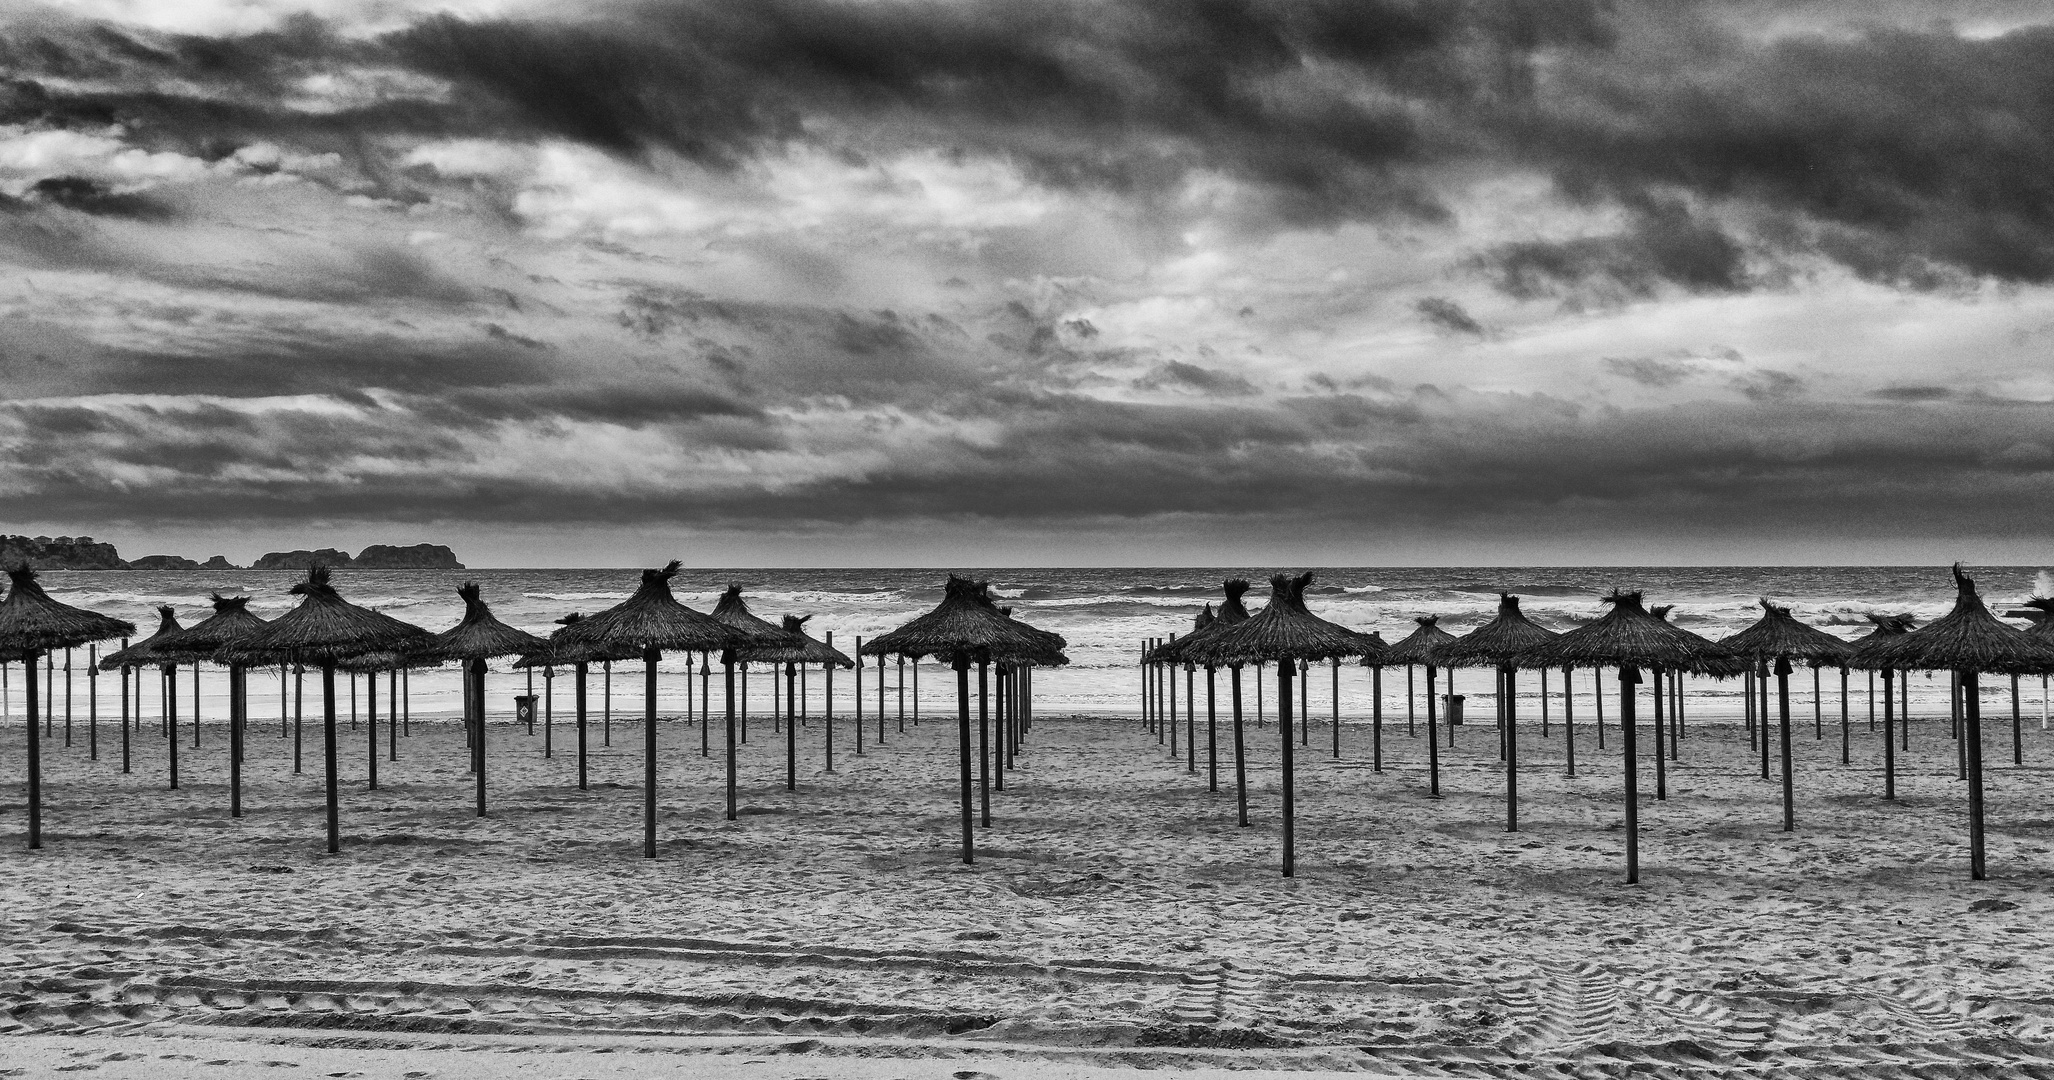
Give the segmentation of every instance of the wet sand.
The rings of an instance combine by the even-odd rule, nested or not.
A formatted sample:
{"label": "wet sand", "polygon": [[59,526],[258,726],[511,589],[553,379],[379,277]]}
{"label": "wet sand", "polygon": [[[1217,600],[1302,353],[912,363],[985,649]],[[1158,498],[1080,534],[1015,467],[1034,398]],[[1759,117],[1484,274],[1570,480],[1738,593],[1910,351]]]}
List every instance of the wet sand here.
{"label": "wet sand", "polygon": [[228,818],[223,729],[181,730],[182,789],[164,789],[164,742],[151,722],[124,777],[108,724],[97,764],[79,744],[46,753],[46,849],[24,850],[18,727],[7,731],[0,884],[5,934],[0,1059],[30,1075],[90,1064],[98,1075],[463,1075],[1047,1076],[1130,1068],[1330,1070],[1415,1075],[2047,1075],[2054,1070],[2054,965],[2048,965],[2054,740],[2028,725],[2025,768],[2011,765],[2008,717],[1988,719],[1991,881],[1968,881],[1965,799],[1945,721],[1918,721],[1894,803],[1881,800],[1877,738],[1856,720],[1854,764],[1840,765],[1838,731],[1795,727],[1799,830],[1782,833],[1780,796],[1735,726],[1693,724],[1663,802],[1653,800],[1652,740],[1642,731],[1643,882],[1622,884],[1619,743],[1579,724],[1579,777],[1563,776],[1560,732],[1523,731],[1521,831],[1507,833],[1495,735],[1473,719],[1442,752],[1442,800],[1427,799],[1424,741],[1387,722],[1385,772],[1369,767],[1367,728],[1350,723],[1338,761],[1323,721],[1298,752],[1298,877],[1278,875],[1278,729],[1249,727],[1251,828],[1237,828],[1224,722],[1220,792],[1208,791],[1202,738],[1196,777],[1132,719],[1041,718],[968,867],[958,860],[954,726],[931,717],[856,758],[847,721],[838,724],[836,773],[822,771],[818,722],[802,730],[798,792],[784,790],[784,743],[757,717],[742,756],[741,819],[723,821],[719,757],[700,758],[697,727],[665,722],[659,859],[640,858],[640,724],[616,722],[612,748],[594,748],[592,791],[577,791],[568,726],[559,724],[553,760],[524,728],[492,727],[489,818],[475,818],[459,728],[422,722],[364,791],[364,732],[343,730],[343,854],[324,855],[314,730],[300,777],[274,724],[255,728],[247,758],[246,818]]}

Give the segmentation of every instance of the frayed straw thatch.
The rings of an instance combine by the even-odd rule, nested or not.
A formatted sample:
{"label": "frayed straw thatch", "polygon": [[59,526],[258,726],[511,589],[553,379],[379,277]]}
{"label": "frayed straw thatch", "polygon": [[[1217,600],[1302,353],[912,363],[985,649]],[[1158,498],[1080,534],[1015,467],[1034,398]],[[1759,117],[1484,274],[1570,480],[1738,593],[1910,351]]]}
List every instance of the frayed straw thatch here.
{"label": "frayed straw thatch", "polygon": [[1868,667],[1864,661],[1870,649],[1894,638],[1906,634],[1917,626],[1913,618],[1909,613],[1890,615],[1874,613],[1868,613],[1864,616],[1873,624],[1870,632],[1850,642],[1856,650],[1856,658],[1852,666]]}
{"label": "frayed straw thatch", "polygon": [[1753,625],[1714,643],[1720,655],[1756,662],[1770,661],[1779,659],[1810,664],[1815,667],[1840,666],[1849,663],[1856,649],[1850,643],[1796,620],[1787,606],[1775,605],[1764,598],[1757,600],[1764,613]]}
{"label": "frayed straw thatch", "polygon": [[783,627],[755,615],[750,611],[742,597],[743,586],[731,583],[724,592],[712,612],[713,617],[746,637],[746,646],[738,650],[737,658],[743,660],[767,659],[756,655],[758,650],[801,647],[801,643],[788,634]]}
{"label": "frayed straw thatch", "polygon": [[139,667],[155,664],[181,663],[186,661],[181,657],[169,657],[164,654],[163,647],[174,643],[184,631],[177,619],[174,607],[160,604],[157,609],[160,619],[158,628],[151,636],[102,658],[99,665],[102,670]]}
{"label": "frayed straw thatch", "polygon": [[780,629],[793,639],[792,643],[777,646],[752,648],[737,654],[745,660],[780,663],[836,665],[845,668],[854,668],[854,661],[839,650],[804,633],[804,625],[812,616],[784,615]]}
{"label": "frayed straw thatch", "polygon": [[267,624],[265,620],[246,611],[250,597],[224,597],[217,593],[210,596],[214,614],[156,646],[159,655],[173,662],[215,662],[226,650]]}
{"label": "frayed straw thatch", "polygon": [[1521,653],[1553,640],[1560,635],[1528,620],[1520,608],[1518,597],[1501,591],[1498,612],[1493,619],[1461,637],[1428,650],[1426,654],[1429,662],[1442,667],[1493,667],[1510,666]]}
{"label": "frayed straw thatch", "polygon": [[636,593],[622,603],[583,619],[552,636],[565,646],[593,644],[610,649],[632,649],[637,656],[647,649],[716,652],[747,643],[731,626],[677,602],[668,586],[681,564],[674,559],[663,568],[643,570],[641,584]]}
{"label": "frayed straw thatch", "polygon": [[934,609],[887,633],[864,643],[859,653],[866,656],[902,655],[915,658],[932,655],[952,661],[974,662],[983,658],[1002,663],[1065,664],[1069,661],[1052,642],[1061,638],[1007,617],[990,600],[983,584],[951,574],[946,581],[944,598]]}
{"label": "frayed straw thatch", "polygon": [[259,665],[289,659],[306,662],[331,663],[366,653],[388,650],[408,651],[430,637],[425,629],[345,601],[331,585],[329,568],[317,565],[309,569],[307,580],[293,586],[289,593],[303,597],[298,607],[246,635],[222,651],[222,662]]}
{"label": "frayed straw thatch", "polygon": [[2054,670],[2054,637],[2033,635],[2004,624],[1989,611],[1972,582],[1957,563],[1951,568],[1958,589],[1954,610],[1925,627],[1863,647],[1858,658],[1861,667],[1917,671],[1953,671],[2002,674],[2038,674]]}
{"label": "frayed straw thatch", "polygon": [[[1067,640],[1060,634],[1052,631],[1042,630],[1013,617],[1014,608],[1010,605],[996,606],[1000,614],[1038,640],[1048,649],[1058,653],[1067,647]],[[989,581],[977,582],[978,593],[985,603],[996,605],[991,592],[991,585]],[[1066,656],[1061,663],[1068,664]],[[1035,661],[1021,661],[1031,663]]]}
{"label": "frayed straw thatch", "polygon": [[1435,663],[1429,656],[1434,650],[1458,640],[1454,635],[1438,628],[1439,615],[1427,615],[1414,618],[1418,628],[1405,638],[1389,646],[1381,658],[1364,659],[1365,666],[1381,666],[1420,663]]}
{"label": "frayed straw thatch", "polygon": [[134,624],[61,603],[49,597],[38,582],[36,572],[25,565],[8,569],[11,587],[6,599],[0,602],[0,652],[22,655],[133,635],[136,631]]}
{"label": "frayed straw thatch", "polygon": [[533,635],[508,625],[494,616],[482,598],[480,587],[474,582],[467,582],[456,590],[465,605],[465,612],[457,625],[433,636],[412,651],[422,659],[439,662],[465,661],[531,653],[547,648],[545,642]]}
{"label": "frayed straw thatch", "polygon": [[1373,648],[1364,636],[1312,614],[1304,603],[1304,591],[1314,578],[1310,571],[1297,576],[1281,575],[1272,576],[1272,597],[1267,607],[1259,614],[1194,641],[1184,652],[1183,660],[1214,668],[1290,660],[1318,660],[1366,656]]}
{"label": "frayed straw thatch", "polygon": [[1715,656],[1710,642],[1655,617],[1643,607],[1641,592],[1616,592],[1601,599],[1612,609],[1596,621],[1571,630],[1529,652],[1518,661],[1520,667],[1657,667],[1667,670],[1699,671]]}
{"label": "frayed straw thatch", "polygon": [[1209,603],[1203,614],[1210,614],[1191,634],[1164,642],[1146,653],[1143,661],[1151,663],[1184,663],[1187,651],[1207,635],[1220,633],[1250,618],[1241,598],[1251,586],[1245,579],[1228,579],[1223,582],[1224,599],[1216,613]]}
{"label": "frayed straw thatch", "polygon": [[1214,621],[1216,617],[1209,601],[1194,618],[1193,631],[1203,630]]}
{"label": "frayed straw thatch", "polygon": [[2040,638],[2054,638],[2054,598],[2034,596],[2025,601],[2025,606],[2044,613],[2025,630],[2028,635]]}
{"label": "frayed straw thatch", "polygon": [[[1755,665],[1749,660],[1719,655],[1716,642],[1678,625],[1676,629],[1701,643],[1706,655],[1699,663],[1690,667],[1678,669],[1688,673],[1712,677],[1718,679],[1738,678],[1750,670]],[[1674,604],[1650,606],[1648,610],[1654,617],[1672,625],[1670,615],[1674,608]]]}
{"label": "frayed straw thatch", "polygon": [[[564,629],[560,629],[544,640],[543,648],[525,654],[512,665],[517,668],[548,667],[573,667],[579,663],[595,663],[640,658],[639,650],[609,646],[602,642],[566,640]],[[574,612],[555,620],[560,626],[567,628],[582,622],[587,616]]]}

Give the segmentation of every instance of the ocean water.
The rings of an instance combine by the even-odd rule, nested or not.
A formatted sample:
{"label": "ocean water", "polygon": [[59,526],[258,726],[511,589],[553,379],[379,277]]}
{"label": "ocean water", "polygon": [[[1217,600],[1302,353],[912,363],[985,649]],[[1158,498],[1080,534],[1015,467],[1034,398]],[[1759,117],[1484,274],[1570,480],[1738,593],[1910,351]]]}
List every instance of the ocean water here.
{"label": "ocean water", "polygon": [[[1567,629],[1603,614],[1599,596],[1616,587],[1643,590],[1649,604],[1673,604],[1676,623],[1716,640],[1755,621],[1761,596],[1791,606],[1799,619],[1848,638],[1867,633],[1866,612],[1909,613],[1923,622],[1950,610],[1954,590],[1946,567],[1574,568],[1316,568],[1307,603],[1324,618],[1395,641],[1412,632],[1416,615],[1439,615],[1442,627],[1459,635],[1493,616],[1499,590],[1516,593],[1529,617],[1551,629]],[[1072,664],[1035,677],[1041,713],[1132,714],[1138,710],[1137,654],[1143,639],[1184,632],[1227,577],[1245,577],[1256,583],[1246,599],[1252,611],[1265,603],[1271,569],[1219,568],[957,570],[988,580],[1018,618],[1067,637]],[[346,598],[436,631],[452,626],[463,610],[454,590],[474,579],[500,619],[545,636],[564,613],[597,611],[628,597],[640,579],[638,570],[507,569],[456,571],[337,571],[334,582]],[[757,615],[809,614],[808,630],[853,653],[854,638],[875,636],[932,607],[941,597],[944,570],[872,569],[686,570],[672,584],[681,602],[709,611],[725,585],[737,582]],[[46,589],[61,601],[129,619],[147,636],[157,623],[156,606],[172,604],[185,626],[207,616],[209,594],[250,595],[252,612],[272,618],[294,606],[286,590],[304,575],[285,571],[52,571],[42,575]],[[2030,595],[2054,593],[2054,575],[2039,567],[1981,567],[1972,571],[1992,609],[2004,614]],[[410,691],[413,716],[454,715],[461,699],[454,669],[414,672]],[[952,708],[950,673],[929,663],[908,674],[909,704],[929,716]],[[1693,713],[1704,718],[1739,714],[1738,684],[1692,681]],[[666,715],[686,712],[686,656],[672,656],[661,667],[658,708]],[[640,713],[640,664],[616,664],[612,698],[616,714]],[[489,708],[504,713],[531,679],[499,664],[488,683]],[[275,671],[251,677],[253,717],[281,715],[280,678]],[[1369,673],[1349,667],[1342,672],[1343,715],[1368,715]],[[225,712],[226,675],[207,667],[200,679],[201,707],[209,717]],[[1945,706],[1945,680],[1915,680],[1913,706],[1927,713]],[[74,716],[85,714],[87,649],[72,655]],[[20,716],[22,686],[19,665],[9,665],[5,712]],[[1331,711],[1331,672],[1312,685],[1314,715]],[[837,713],[851,710],[854,681],[845,671],[834,680]],[[748,685],[752,712],[769,709],[768,680],[759,673]],[[1488,695],[1489,675],[1458,672],[1456,690]],[[1403,673],[1385,676],[1386,708],[1402,711]],[[101,716],[117,712],[118,683],[101,676]],[[864,676],[866,714],[877,704],[875,660]],[[180,677],[178,713],[191,715],[189,668]],[[148,715],[157,715],[157,679],[151,674],[144,695]],[[1811,676],[1803,672],[1792,681],[1808,713]],[[899,668],[888,669],[887,705],[896,711]],[[814,712],[824,688],[816,671],[806,694]],[[2040,690],[2033,679],[2028,698],[2037,717]],[[565,680],[559,707],[568,710],[570,683]],[[1578,676],[1578,694],[1588,694],[1587,676]],[[59,654],[58,701],[64,690]]]}

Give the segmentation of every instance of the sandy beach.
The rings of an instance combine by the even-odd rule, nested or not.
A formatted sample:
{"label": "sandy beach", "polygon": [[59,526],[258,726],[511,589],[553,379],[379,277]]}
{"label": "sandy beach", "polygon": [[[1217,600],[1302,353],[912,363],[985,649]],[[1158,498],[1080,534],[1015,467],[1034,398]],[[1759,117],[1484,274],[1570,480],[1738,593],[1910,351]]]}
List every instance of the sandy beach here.
{"label": "sandy beach", "polygon": [[1349,724],[1338,761],[1324,722],[1299,754],[1298,878],[1278,876],[1278,729],[1250,727],[1251,828],[1235,827],[1231,758],[1222,750],[1221,791],[1208,792],[1203,741],[1195,777],[1132,720],[1043,717],[967,867],[955,850],[954,731],[931,718],[857,757],[844,721],[835,773],[821,771],[819,722],[802,729],[799,791],[783,789],[783,744],[758,717],[742,756],[741,820],[722,821],[718,756],[701,758],[697,727],[665,722],[660,859],[639,859],[639,724],[616,722],[612,748],[594,748],[592,790],[578,792],[567,725],[550,760],[523,727],[493,725],[490,817],[474,818],[458,726],[423,722],[364,791],[362,732],[343,731],[343,854],[323,856],[314,745],[303,776],[290,774],[290,743],[259,727],[247,756],[246,818],[228,818],[223,729],[182,730],[182,789],[163,788],[164,741],[151,724],[125,777],[106,730],[97,764],[80,744],[47,752],[47,849],[24,850],[20,786],[10,784],[0,847],[6,932],[2,1058],[31,1075],[272,1075],[282,1061],[330,1075],[615,1075],[688,1069],[744,1076],[1082,1075],[1123,1068],[1330,1070],[1442,1075],[1788,1075],[2045,1075],[2054,1065],[2054,972],[2035,958],[2049,947],[2049,738],[2029,729],[2024,768],[2009,765],[2008,732],[1989,731],[1992,881],[1967,880],[1963,795],[1944,721],[1918,722],[1895,804],[1880,800],[1876,741],[1858,721],[1855,764],[1840,765],[1838,739],[1797,729],[1798,832],[1780,833],[1780,799],[1734,727],[1694,727],[1660,804],[1643,759],[1644,882],[1622,885],[1617,731],[1602,753],[1582,725],[1577,779],[1563,777],[1559,740],[1525,732],[1520,833],[1503,831],[1503,776],[1490,730],[1471,722],[1443,752],[1442,800],[1426,799],[1424,744],[1391,724],[1383,774],[1369,767],[1367,730]]}

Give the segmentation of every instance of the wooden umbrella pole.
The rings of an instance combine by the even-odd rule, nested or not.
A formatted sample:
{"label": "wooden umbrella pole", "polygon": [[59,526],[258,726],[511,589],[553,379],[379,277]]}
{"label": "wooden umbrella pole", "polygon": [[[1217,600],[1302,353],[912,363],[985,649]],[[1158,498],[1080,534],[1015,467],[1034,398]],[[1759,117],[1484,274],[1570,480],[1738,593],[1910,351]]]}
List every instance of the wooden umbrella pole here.
{"label": "wooden umbrella pole", "polygon": [[1572,668],[1564,666],[1564,694],[1563,705],[1564,719],[1563,724],[1566,771],[1565,776],[1573,779],[1576,775],[1575,744],[1573,718],[1573,701]]}
{"label": "wooden umbrella pole", "polygon": [[1435,689],[1437,670],[1435,665],[1428,663],[1425,667],[1425,678],[1430,785],[1429,799],[1440,799],[1438,747],[1438,719]]}
{"label": "wooden umbrella pole", "polygon": [[1634,688],[1641,680],[1638,668],[1623,664],[1618,670],[1619,690],[1619,711],[1622,749],[1625,816],[1624,825],[1628,884],[1637,884],[1639,880],[1639,846],[1637,790],[1637,757]]}
{"label": "wooden umbrella pole", "polygon": [[[833,680],[835,663],[831,660],[824,664],[823,712],[825,772],[834,773],[834,752],[833,739],[834,705]],[[833,648],[833,634],[830,630],[825,637],[825,644]]]}
{"label": "wooden umbrella pole", "polygon": [[1548,681],[1549,669],[1542,667],[1540,671],[1540,686],[1539,699],[1541,710],[1542,729],[1541,734],[1544,740],[1551,737],[1551,721],[1549,705],[1549,696]]}
{"label": "wooden umbrella pole", "polygon": [[735,666],[739,669],[739,732],[741,744],[748,743],[748,665],[745,661]]}
{"label": "wooden umbrella pole", "polygon": [[[700,709],[702,741],[702,757],[710,757],[710,713],[707,707],[709,703],[710,665],[707,654],[702,652],[700,665],[701,701]],[[688,652],[686,658],[686,691],[688,698],[691,692],[691,662]]]}
{"label": "wooden umbrella pole", "polygon": [[1593,668],[1593,707],[1598,750],[1606,749],[1605,725],[1602,704],[1602,668]]}
{"label": "wooden umbrella pole", "polygon": [[[86,761],[95,763],[101,761],[101,650],[98,645],[86,645]],[[2012,684],[2018,684],[2017,676],[2013,676]],[[2014,699],[2018,692],[2013,692]]]}
{"label": "wooden umbrella pole", "polygon": [[1778,656],[1775,666],[1777,681],[1779,713],[1779,730],[1778,735],[1781,757],[1781,772],[1783,792],[1783,831],[1794,831],[1794,791],[1789,708],[1789,676],[1792,670],[1789,659]]}
{"label": "wooden umbrella pole", "polygon": [[2010,677],[2012,712],[2012,737],[2015,765],[2023,765],[2022,740],[2022,716],[2019,687],[2019,676],[2014,672]]}
{"label": "wooden umbrella pole", "polygon": [[[737,734],[736,667],[733,648],[723,649],[723,664],[726,695],[725,705],[726,713],[726,820],[737,821]],[[653,709],[651,721],[653,727]]]}
{"label": "wooden umbrella pole", "polygon": [[117,670],[121,685],[122,729],[122,772],[128,775],[131,771],[131,738],[130,679],[131,669],[125,666]]}
{"label": "wooden umbrella pole", "polygon": [[1972,670],[1961,673],[1965,753],[1969,787],[1971,878],[1978,881],[1986,879],[1985,851],[1984,782],[1981,747],[1981,733],[1978,673]]}
{"label": "wooden umbrella pole", "polygon": [[989,709],[990,697],[988,657],[980,657],[977,663],[978,719],[978,772],[981,826],[987,828],[991,827],[990,796],[990,750],[989,741],[990,719]]}
{"label": "wooden umbrella pole", "polygon": [[1518,832],[1518,755],[1516,716],[1516,668],[1506,667],[1502,676],[1504,691],[1504,735],[1507,791],[1507,832]]}
{"label": "wooden umbrella pole", "polygon": [[797,720],[794,704],[795,698],[797,664],[788,661],[785,666],[786,688],[785,699],[786,713],[785,724],[787,740],[787,791],[796,791]]}
{"label": "wooden umbrella pole", "polygon": [[1665,681],[1663,669],[1659,667],[1651,667],[1649,672],[1652,677],[1652,730],[1654,737],[1654,754],[1656,770],[1656,801],[1666,801],[1666,758],[1664,740],[1665,725],[1664,720],[1664,709]]}
{"label": "wooden umbrella pole", "polygon": [[[959,769],[962,858],[966,865],[974,863],[974,850],[970,716],[969,661],[966,653],[958,652],[953,656],[953,666],[957,676],[958,705]],[[880,681],[882,678],[882,657],[880,657]],[[882,723],[882,714],[880,701],[880,723]]]}
{"label": "wooden umbrella pole", "polygon": [[367,694],[366,702],[367,716],[367,768],[368,790],[378,790],[377,766],[378,762],[378,737],[376,696],[377,680],[375,671],[366,674]]}
{"label": "wooden umbrella pole", "polygon": [[1417,737],[1416,724],[1415,718],[1416,714],[1414,676],[1414,665],[1408,661],[1406,665],[1406,709],[1408,737]]}
{"label": "wooden umbrella pole", "polygon": [[1895,746],[1893,726],[1893,710],[1894,682],[1892,669],[1885,668],[1882,673],[1883,689],[1884,799],[1895,800]]}
{"label": "wooden umbrella pole", "polygon": [[293,717],[294,764],[292,769],[296,775],[302,773],[302,765],[304,702],[304,666],[294,662]]}
{"label": "wooden umbrella pole", "polygon": [[1170,756],[1173,761],[1178,754],[1177,699],[1175,673],[1173,665],[1158,665],[1159,677],[1165,685],[1167,706],[1167,713],[1162,726],[1165,730]]}
{"label": "wooden umbrella pole", "polygon": [[1237,794],[1239,815],[1238,827],[1249,826],[1247,804],[1247,791],[1241,685],[1241,665],[1230,665],[1230,684],[1232,711]]}
{"label": "wooden umbrella pole", "polygon": [[24,655],[25,714],[27,742],[28,848],[33,850],[42,848],[41,832],[42,820],[40,727],[38,719],[37,657],[33,651]]}
{"label": "wooden umbrella pole", "polygon": [[[644,788],[643,853],[645,858],[652,859],[657,857],[656,824],[657,798],[657,682],[661,651],[656,646],[645,646],[643,654],[644,678]],[[728,680],[728,714],[730,758],[728,809],[727,820],[735,820],[734,807],[732,759],[734,712],[733,693],[733,668],[730,651],[723,651],[723,658]]]}
{"label": "wooden umbrella pole", "polygon": [[911,669],[911,713],[913,722],[917,728],[920,717],[920,702],[918,681],[919,664],[917,656],[910,665]]}
{"label": "wooden umbrella pole", "polygon": [[405,713],[400,669],[396,668],[388,674],[388,761],[397,762],[398,741],[404,721]]}
{"label": "wooden umbrella pole", "polygon": [[339,854],[339,803],[338,780],[337,719],[335,685],[335,666],[332,658],[322,662],[324,764],[327,849],[328,854]]}
{"label": "wooden umbrella pole", "polygon": [[1875,670],[1869,670],[1867,674],[1868,714],[1868,729],[1872,734],[1876,729],[1876,699],[1875,695],[1876,683],[1876,674]]}
{"label": "wooden umbrella pole", "polygon": [[230,694],[230,756],[231,818],[240,818],[242,814],[241,762],[244,736],[241,723],[244,706],[242,699],[243,670],[240,665],[230,665],[228,670]]}
{"label": "wooden umbrella pole", "polygon": [[178,762],[179,740],[177,734],[176,709],[177,694],[176,689],[176,669],[174,665],[164,665],[162,669],[163,709],[167,735],[169,788],[176,791],[179,787]]}
{"label": "wooden umbrella pole", "polygon": [[896,688],[897,708],[897,726],[900,733],[905,732],[906,714],[906,658],[901,654],[897,660],[897,684]]}
{"label": "wooden umbrella pole", "polygon": [[483,658],[474,658],[466,665],[472,685],[472,703],[475,716],[475,732],[474,747],[476,816],[483,818],[487,815],[486,771],[487,731],[487,714],[485,690],[486,665]]}
{"label": "wooden umbrella pole", "polygon": [[1819,667],[1815,662],[1812,666],[1814,678],[1813,699],[1815,718],[1815,741],[1823,741],[1822,677]]}
{"label": "wooden umbrella pole", "polygon": [[[828,772],[834,772],[834,661],[830,660],[821,667],[824,684],[820,690],[820,723]],[[834,630],[828,630],[828,649],[834,649]]]}
{"label": "wooden umbrella pole", "polygon": [[1196,775],[1195,714],[1195,673],[1194,666],[1188,662],[1184,663],[1185,682],[1185,700],[1187,775]]}
{"label": "wooden umbrella pole", "polygon": [[1217,718],[1216,711],[1216,668],[1208,664],[1207,669],[1208,767],[1209,791],[1217,793],[1218,788]]}
{"label": "wooden umbrella pole", "polygon": [[853,719],[856,741],[855,755],[860,756],[864,755],[863,694],[862,677],[863,665],[861,660],[863,641],[861,635],[854,638],[856,647],[855,654],[853,697],[854,695],[854,712]]}
{"label": "wooden umbrella pole", "polygon": [[1005,776],[1008,765],[1007,761],[1008,729],[1010,721],[1009,695],[1014,678],[1009,671],[1009,665],[1002,665],[994,672],[995,688],[993,705],[995,731],[998,744],[995,751],[993,766],[993,785],[995,790],[1003,792],[1005,788]]}
{"label": "wooden umbrella pole", "polygon": [[[65,648],[64,653],[63,673],[64,677],[64,746],[69,749],[73,744],[73,716],[74,712],[73,689],[73,648]],[[197,694],[197,673],[194,688]]]}
{"label": "wooden umbrella pole", "polygon": [[1768,668],[1767,663],[1759,663],[1756,668],[1754,684],[1761,692],[1761,697],[1757,712],[1760,722],[1760,739],[1761,779],[1769,780],[1771,763],[1770,732],[1766,692]]}
{"label": "wooden umbrella pole", "polygon": [[878,723],[877,736],[877,744],[881,746],[885,744],[886,728],[886,664],[884,655],[879,655],[877,659],[877,677],[876,714]]}
{"label": "wooden umbrella pole", "polygon": [[1382,666],[1372,666],[1372,750],[1373,772],[1382,773],[1381,733],[1383,722],[1383,694],[1381,684]]}
{"label": "wooden umbrella pole", "polygon": [[1293,675],[1298,681],[1296,708],[1299,725],[1300,745],[1309,747],[1310,682],[1309,675],[1309,661],[1284,661],[1294,665]]}
{"label": "wooden umbrella pole", "polygon": [[1849,670],[1845,665],[1840,668],[1841,676],[1841,690],[1840,694],[1842,730],[1842,765],[1851,765],[1851,727],[1849,693]]}
{"label": "wooden umbrella pole", "polygon": [[602,745],[611,747],[611,659],[602,662]]}
{"label": "wooden umbrella pole", "polygon": [[1277,662],[1277,703],[1282,752],[1282,872],[1285,877],[1295,877],[1295,784],[1292,730],[1292,680],[1296,663],[1288,658]]}
{"label": "wooden umbrella pole", "polygon": [[554,674],[553,667],[545,666],[544,670],[543,717],[543,742],[545,759],[553,758],[553,690]]}
{"label": "wooden umbrella pole", "polygon": [[1337,656],[1331,660],[1331,683],[1330,687],[1332,714],[1333,757],[1337,759],[1341,757],[1341,725],[1339,683],[1340,671],[1340,660]]}
{"label": "wooden umbrella pole", "polygon": [[576,721],[578,785],[581,791],[589,790],[588,771],[588,662],[581,660],[574,665],[574,702]]}

